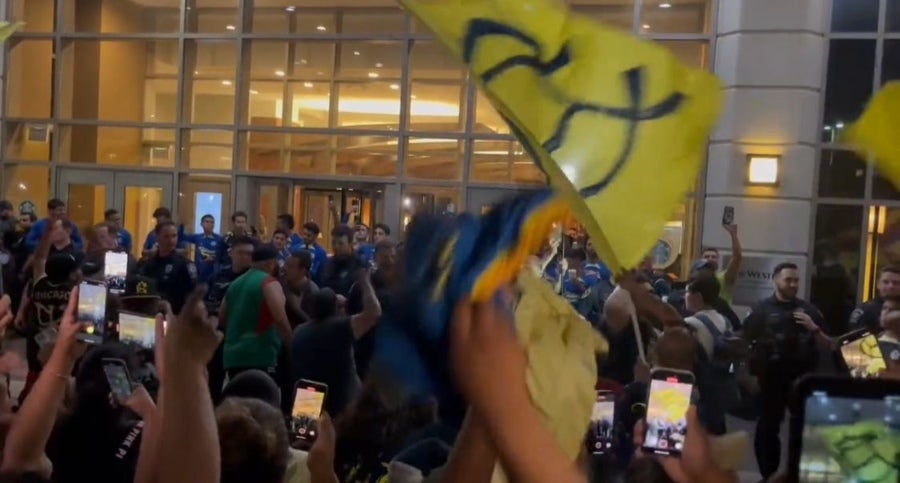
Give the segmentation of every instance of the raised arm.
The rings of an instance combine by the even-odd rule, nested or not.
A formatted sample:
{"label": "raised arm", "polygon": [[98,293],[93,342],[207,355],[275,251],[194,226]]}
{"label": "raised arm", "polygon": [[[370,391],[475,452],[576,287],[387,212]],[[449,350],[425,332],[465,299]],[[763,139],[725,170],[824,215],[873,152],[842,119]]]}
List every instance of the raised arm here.
{"label": "raised arm", "polygon": [[54,230],[62,228],[62,219],[48,219],[47,226],[36,247],[32,261],[32,266],[33,280],[36,281],[44,276],[45,272],[46,264],[49,255],[51,244],[51,235]]}
{"label": "raised arm", "polygon": [[375,291],[371,283],[371,275],[367,269],[361,269],[357,275],[358,279],[357,283],[362,293],[362,311],[358,314],[353,315],[350,320],[354,338],[358,340],[370,330],[374,327],[382,313],[380,303],[377,298]]}
{"label": "raised arm", "polygon": [[725,271],[724,279],[726,291],[730,292],[737,278],[742,261],[742,249],[738,235],[738,225],[726,225],[725,228],[731,236],[731,246],[732,256]]}

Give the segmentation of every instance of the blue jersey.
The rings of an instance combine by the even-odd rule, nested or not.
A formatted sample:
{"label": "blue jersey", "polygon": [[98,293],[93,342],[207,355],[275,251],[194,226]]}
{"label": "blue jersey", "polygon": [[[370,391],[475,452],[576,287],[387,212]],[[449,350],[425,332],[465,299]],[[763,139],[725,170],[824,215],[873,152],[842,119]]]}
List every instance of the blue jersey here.
{"label": "blue jersey", "polygon": [[[32,225],[25,239],[25,246],[29,252],[33,252],[47,228],[48,223],[48,219],[45,218],[37,221]],[[83,243],[76,225],[72,224],[71,239],[73,246],[79,250],[83,247]]]}
{"label": "blue jersey", "polygon": [[292,233],[288,239],[286,249],[291,253],[305,248],[305,244],[302,238],[296,233]]}
{"label": "blue jersey", "polygon": [[584,281],[587,286],[592,287],[601,281],[609,282],[612,276],[611,271],[601,262],[596,263],[587,263],[584,265],[583,272]]}
{"label": "blue jersey", "polygon": [[362,244],[357,247],[356,252],[357,257],[364,261],[368,267],[374,268],[375,264],[375,247],[370,244]]}
{"label": "blue jersey", "polygon": [[292,248],[292,252],[304,250],[310,252],[312,256],[312,263],[310,273],[313,276],[317,275],[319,269],[327,258],[327,253],[321,246],[316,243],[309,245],[301,244],[296,250]]}
{"label": "blue jersey", "polygon": [[184,234],[183,225],[179,227],[179,243],[190,243],[196,246],[194,255],[198,281],[201,283],[207,282],[213,275],[215,271],[219,253],[223,244],[222,237],[217,234]]}
{"label": "blue jersey", "polygon": [[131,252],[133,243],[131,234],[127,230],[123,229],[118,229],[116,235],[117,246],[123,249],[128,252]]}

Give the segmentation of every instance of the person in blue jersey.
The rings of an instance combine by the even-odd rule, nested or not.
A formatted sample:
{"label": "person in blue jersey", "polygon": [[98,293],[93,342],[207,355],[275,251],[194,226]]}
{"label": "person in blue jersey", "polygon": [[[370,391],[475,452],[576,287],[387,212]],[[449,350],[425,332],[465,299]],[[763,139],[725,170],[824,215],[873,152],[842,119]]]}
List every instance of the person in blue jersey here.
{"label": "person in blue jersey", "polygon": [[184,233],[184,225],[179,225],[178,235],[179,241],[183,243],[189,243],[195,245],[195,252],[194,257],[197,270],[198,283],[205,283],[214,275],[216,268],[216,263],[223,243],[222,238],[219,234],[214,233],[215,219],[212,215],[206,214],[201,219],[202,234],[188,234]]}
{"label": "person in blue jersey", "polygon": [[[154,229],[147,234],[142,250],[142,258],[151,258],[156,254],[158,247],[156,230]],[[163,207],[159,207],[154,212],[152,216],[155,220],[157,225],[168,223],[172,223],[172,215],[170,209]],[[184,243],[180,239],[176,247],[177,252],[183,251],[184,247]]]}
{"label": "person in blue jersey", "polygon": [[314,222],[310,221],[303,225],[301,233],[302,242],[301,246],[291,251],[304,250],[309,251],[312,255],[313,259],[310,272],[314,279],[318,274],[319,269],[328,257],[327,252],[317,242],[320,232],[319,226]]}
{"label": "person in blue jersey", "polygon": [[276,230],[280,230],[287,234],[287,245],[289,252],[293,252],[302,249],[304,242],[301,236],[294,232],[295,223],[292,215],[288,214],[280,214],[276,220]]}
{"label": "person in blue jersey", "polygon": [[585,249],[586,259],[583,270],[585,283],[594,291],[597,292],[601,300],[605,300],[615,287],[611,271],[598,256],[591,240],[587,239],[585,245]]}
{"label": "person in blue jersey", "polygon": [[277,262],[279,271],[283,270],[286,262],[288,258],[292,253],[288,245],[288,240],[289,234],[283,230],[276,229],[272,237],[271,244],[276,250],[278,254]]}
{"label": "person in blue jersey", "polygon": [[[33,253],[39,241],[47,229],[48,223],[48,218],[44,218],[32,224],[30,229],[25,239],[25,245],[29,253]],[[64,220],[67,218],[67,206],[65,202],[59,199],[53,198],[47,202],[48,216]],[[76,226],[72,225],[71,240],[76,249],[81,250],[83,246],[83,242]]]}
{"label": "person in blue jersey", "polygon": [[566,273],[564,275],[562,287],[563,291],[563,295],[573,306],[577,306],[589,293],[590,289],[584,278],[584,263],[586,258],[585,251],[579,248],[570,249],[566,254],[567,266]]}
{"label": "person in blue jersey", "polygon": [[116,232],[116,238],[117,246],[124,251],[130,253],[133,246],[132,235],[123,227],[121,215],[118,210],[114,209],[105,210],[104,217],[104,221],[115,226]]}
{"label": "person in blue jersey", "polygon": [[375,245],[368,243],[368,226],[364,223],[360,222],[355,225],[354,232],[353,249],[359,259],[361,259],[368,267],[374,267]]}

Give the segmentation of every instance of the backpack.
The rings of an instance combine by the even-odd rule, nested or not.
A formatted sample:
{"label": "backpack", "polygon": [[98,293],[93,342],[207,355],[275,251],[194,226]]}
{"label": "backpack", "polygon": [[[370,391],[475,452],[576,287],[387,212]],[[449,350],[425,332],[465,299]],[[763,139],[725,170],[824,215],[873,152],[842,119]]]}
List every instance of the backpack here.
{"label": "backpack", "polygon": [[730,330],[720,331],[708,316],[701,314],[693,314],[694,318],[700,321],[713,338],[714,342],[712,355],[708,362],[709,368],[710,383],[715,389],[723,409],[727,412],[732,412],[741,402],[744,397],[738,374],[746,368],[749,349],[747,342],[733,334]]}

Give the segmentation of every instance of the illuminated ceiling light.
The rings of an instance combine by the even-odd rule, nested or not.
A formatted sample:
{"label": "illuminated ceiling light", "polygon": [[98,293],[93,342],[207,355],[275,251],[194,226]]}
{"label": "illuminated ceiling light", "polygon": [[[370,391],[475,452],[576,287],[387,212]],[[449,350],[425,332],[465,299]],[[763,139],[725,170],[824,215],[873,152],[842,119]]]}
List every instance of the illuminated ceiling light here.
{"label": "illuminated ceiling light", "polygon": [[400,86],[397,84],[391,84],[390,87],[391,90],[399,90]]}
{"label": "illuminated ceiling light", "polygon": [[232,85],[232,81],[228,80],[224,80],[220,83],[224,86],[230,86]]}
{"label": "illuminated ceiling light", "polygon": [[318,25],[316,28],[316,30],[325,32],[328,29],[323,25]]}
{"label": "illuminated ceiling light", "polygon": [[311,82],[304,82],[303,85],[306,88],[313,88],[314,86],[315,85]]}
{"label": "illuminated ceiling light", "polygon": [[[353,114],[386,115],[397,115],[400,111],[400,101],[396,99],[356,98],[340,98],[337,108],[339,112]],[[451,103],[426,100],[410,104],[410,112],[412,116],[459,118],[459,105]],[[331,109],[331,102],[328,97],[307,97],[293,101],[294,111],[303,110],[327,112]]]}
{"label": "illuminated ceiling light", "polygon": [[644,30],[648,30],[652,27],[648,24],[643,24],[642,27]]}
{"label": "illuminated ceiling light", "polygon": [[835,126],[836,129],[842,129],[846,126],[845,125],[844,123],[839,121],[839,122],[836,123]]}
{"label": "illuminated ceiling light", "polygon": [[671,8],[671,3],[665,2],[659,4],[659,8],[666,9]]}
{"label": "illuminated ceiling light", "polygon": [[308,63],[307,59],[300,59],[300,64],[305,65]]}
{"label": "illuminated ceiling light", "polygon": [[404,207],[408,208],[411,207],[412,202],[410,198],[409,197],[405,197],[403,201]]}
{"label": "illuminated ceiling light", "polygon": [[276,70],[275,73],[276,76],[281,77],[283,77],[287,74],[282,70]]}
{"label": "illuminated ceiling light", "polygon": [[378,78],[379,76],[379,74],[375,72],[369,72],[368,75],[369,78]]}
{"label": "illuminated ceiling light", "polygon": [[232,31],[236,30],[236,27],[233,25],[227,25],[226,28],[226,30]]}
{"label": "illuminated ceiling light", "polygon": [[27,190],[27,186],[23,183],[21,181],[18,185],[18,188],[21,190]]}
{"label": "illuminated ceiling light", "polygon": [[747,155],[747,172],[746,183],[749,185],[754,185],[777,186],[779,181],[779,171],[780,156],[774,155]]}
{"label": "illuminated ceiling light", "polygon": [[411,99],[415,99],[413,100],[417,99],[417,96],[414,94],[412,94],[411,97]]}
{"label": "illuminated ceiling light", "polygon": [[252,88],[249,92],[254,95],[260,94],[258,93],[260,92],[256,90],[252,90]]}
{"label": "illuminated ceiling light", "polygon": [[288,12],[294,12],[296,9],[296,7],[294,6],[289,6],[284,9]]}
{"label": "illuminated ceiling light", "polygon": [[384,66],[383,63],[378,62],[378,63],[375,64],[375,67],[378,68],[382,68]]}
{"label": "illuminated ceiling light", "polygon": [[353,54],[355,56],[359,56],[362,54],[358,51],[354,51]]}

